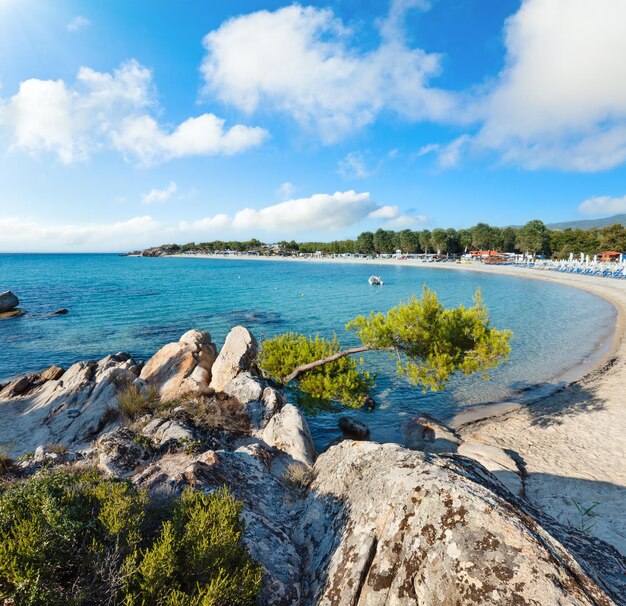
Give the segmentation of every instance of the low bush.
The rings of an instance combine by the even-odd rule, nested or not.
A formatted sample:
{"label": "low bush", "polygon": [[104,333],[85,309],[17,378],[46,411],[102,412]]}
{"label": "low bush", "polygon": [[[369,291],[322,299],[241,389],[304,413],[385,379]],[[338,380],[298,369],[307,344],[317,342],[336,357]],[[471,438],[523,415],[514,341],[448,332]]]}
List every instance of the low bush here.
{"label": "low bush", "polygon": [[188,395],[180,400],[180,403],[188,414],[194,426],[208,431],[219,430],[224,430],[230,433],[238,432],[245,433],[250,433],[250,424],[249,415],[246,409],[237,399],[221,393]]}
{"label": "low bush", "polygon": [[131,384],[124,387],[120,392],[118,396],[119,408],[120,412],[127,420],[132,421],[146,414],[153,412],[158,409],[160,402],[160,397],[157,389],[151,386],[145,393],[136,386]]}
{"label": "low bush", "polygon": [[294,488],[301,490],[307,489],[313,479],[313,473],[310,467],[301,463],[292,463],[286,468],[282,478],[285,483]]}
{"label": "low bush", "polygon": [[260,566],[250,559],[242,544],[243,524],[240,518],[241,504],[225,489],[210,495],[188,489],[182,496],[155,507],[144,491],[135,489],[130,482],[104,479],[94,471],[43,471],[30,478],[0,488],[0,602],[17,606],[105,605],[146,606],[252,606],[260,587],[262,575]]}
{"label": "low bush", "polygon": [[1,447],[0,449],[0,478],[9,474],[15,471],[16,466],[12,458],[5,454]]}

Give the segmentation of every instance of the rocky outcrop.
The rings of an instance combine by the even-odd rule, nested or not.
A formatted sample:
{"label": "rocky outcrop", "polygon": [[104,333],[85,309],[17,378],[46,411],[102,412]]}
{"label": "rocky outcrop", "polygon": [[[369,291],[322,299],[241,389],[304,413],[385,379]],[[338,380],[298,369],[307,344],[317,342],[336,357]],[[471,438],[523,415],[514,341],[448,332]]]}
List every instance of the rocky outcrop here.
{"label": "rocky outcrop", "polygon": [[574,536],[512,494],[478,464],[462,457],[446,457],[410,451],[397,445],[344,441],[320,456],[315,466],[315,479],[300,516],[297,538],[303,558],[303,603],[321,605],[366,604],[370,606],[426,604],[430,606],[520,604],[608,605],[619,601],[626,588],[621,559],[615,549],[579,534]]}
{"label": "rocky outcrop", "polygon": [[17,296],[13,292],[9,291],[4,292],[0,293],[0,313],[7,312],[11,311],[19,305],[19,300]]}
{"label": "rocky outcrop", "polygon": [[190,330],[183,335],[178,342],[165,345],[145,364],[140,374],[140,378],[157,389],[162,399],[173,399],[187,392],[197,391],[208,387],[211,379],[211,371],[216,355],[216,350],[209,333],[197,330]]}
{"label": "rocky outcrop", "polygon": [[[605,606],[622,603],[626,590],[622,559],[612,547],[560,525],[506,489],[502,468],[518,477],[509,454],[499,449],[492,450],[471,437],[463,440],[451,429],[424,415],[410,424],[412,444],[426,452],[417,452],[397,445],[345,440],[317,458],[306,419],[276,386],[258,376],[254,363],[256,344],[251,334],[239,327],[231,332],[217,361],[219,393],[207,389],[211,373],[215,379],[215,351],[208,334],[193,330],[155,354],[138,376],[140,366],[127,354],[119,353],[95,362],[78,362],[66,370],[56,366],[8,384],[0,394],[0,443],[10,445],[13,455],[36,452],[20,464],[24,474],[45,465],[74,465],[83,460],[114,477],[125,477],[155,496],[178,494],[187,487],[213,492],[225,485],[242,501],[246,543],[252,556],[262,564],[265,574],[259,604],[275,606],[397,606],[421,604],[432,606],[555,604]],[[131,383],[143,389],[153,384],[166,398],[192,390],[178,404],[151,410],[127,426],[116,416],[119,389]],[[493,474],[474,459],[493,465]]]}
{"label": "rocky outcrop", "polygon": [[249,371],[253,366],[258,352],[258,348],[256,340],[252,334],[245,328],[241,326],[236,326],[231,330],[227,336],[224,344],[213,366],[210,387],[219,392],[223,392],[228,384],[243,371]]}
{"label": "rocky outcrop", "polygon": [[52,367],[41,374],[33,374],[19,378],[5,386],[0,393],[0,443],[14,456],[35,451],[38,446],[55,443],[74,448],[88,447],[101,432],[117,422],[118,396],[120,388],[138,378],[129,370],[136,363],[127,352],[108,356],[97,362],[77,362],[61,374],[59,367]]}

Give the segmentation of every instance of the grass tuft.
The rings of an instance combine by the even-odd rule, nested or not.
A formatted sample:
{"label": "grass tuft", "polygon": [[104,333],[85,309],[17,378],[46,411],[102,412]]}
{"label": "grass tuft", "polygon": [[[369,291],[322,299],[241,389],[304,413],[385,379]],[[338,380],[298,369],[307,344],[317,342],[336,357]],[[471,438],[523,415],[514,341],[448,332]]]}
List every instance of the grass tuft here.
{"label": "grass tuft", "polygon": [[302,463],[292,463],[286,468],[282,480],[288,485],[299,490],[305,490],[311,483],[313,479],[313,473],[310,467]]}

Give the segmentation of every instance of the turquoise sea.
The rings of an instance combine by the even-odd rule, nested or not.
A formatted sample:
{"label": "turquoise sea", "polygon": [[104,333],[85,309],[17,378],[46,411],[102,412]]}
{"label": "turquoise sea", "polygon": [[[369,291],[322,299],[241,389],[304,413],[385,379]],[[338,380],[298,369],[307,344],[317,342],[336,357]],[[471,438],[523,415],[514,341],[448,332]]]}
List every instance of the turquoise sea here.
{"label": "turquoise sea", "polygon": [[[469,305],[476,288],[481,288],[495,326],[514,331],[511,359],[491,373],[491,380],[459,377],[444,392],[424,394],[394,375],[394,363],[386,353],[369,353],[364,357],[378,374],[375,410],[355,413],[371,427],[373,440],[399,441],[401,423],[410,415],[425,412],[445,418],[466,407],[503,399],[531,386],[555,379],[565,370],[585,361],[611,329],[615,312],[608,302],[579,290],[545,282],[512,277],[425,268],[337,264],[182,258],[141,258],[110,255],[70,255],[0,254],[0,290],[14,290],[28,315],[0,322],[0,381],[14,375],[41,369],[53,363],[65,366],[82,359],[96,359],[112,352],[126,351],[143,360],[190,328],[208,330],[220,346],[232,325],[245,324],[259,339],[290,330],[331,337],[334,331],[346,345],[357,344],[342,327],[357,314],[386,310],[420,291],[425,284],[436,291],[446,306]],[[325,412],[309,419],[316,444],[321,447],[338,435],[336,414]],[[372,273],[381,273],[385,283],[382,288],[368,286],[367,278]],[[46,317],[46,313],[67,307],[67,316]]]}

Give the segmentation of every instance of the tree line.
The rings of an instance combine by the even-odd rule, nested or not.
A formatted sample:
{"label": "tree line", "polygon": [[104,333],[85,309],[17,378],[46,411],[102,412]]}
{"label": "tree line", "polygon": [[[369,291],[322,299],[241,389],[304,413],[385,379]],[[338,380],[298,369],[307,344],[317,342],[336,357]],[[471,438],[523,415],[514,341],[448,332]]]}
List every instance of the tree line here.
{"label": "tree line", "polygon": [[[605,228],[551,230],[540,220],[533,220],[520,227],[496,227],[482,222],[470,228],[456,230],[439,228],[419,230],[406,229],[399,231],[381,229],[363,232],[354,239],[338,240],[327,242],[311,242],[281,241],[277,243],[280,251],[290,253],[314,253],[318,251],[324,254],[392,254],[399,250],[406,254],[461,254],[470,250],[496,250],[502,252],[539,254],[561,258],[567,257],[571,253],[577,255],[582,252],[591,255],[607,251],[626,251],[626,228],[619,223]],[[245,241],[216,241],[178,245],[174,244],[161,247],[169,253],[184,252],[203,252],[207,253],[228,250],[242,252],[256,250],[260,252],[267,249],[266,245],[256,239]]]}

